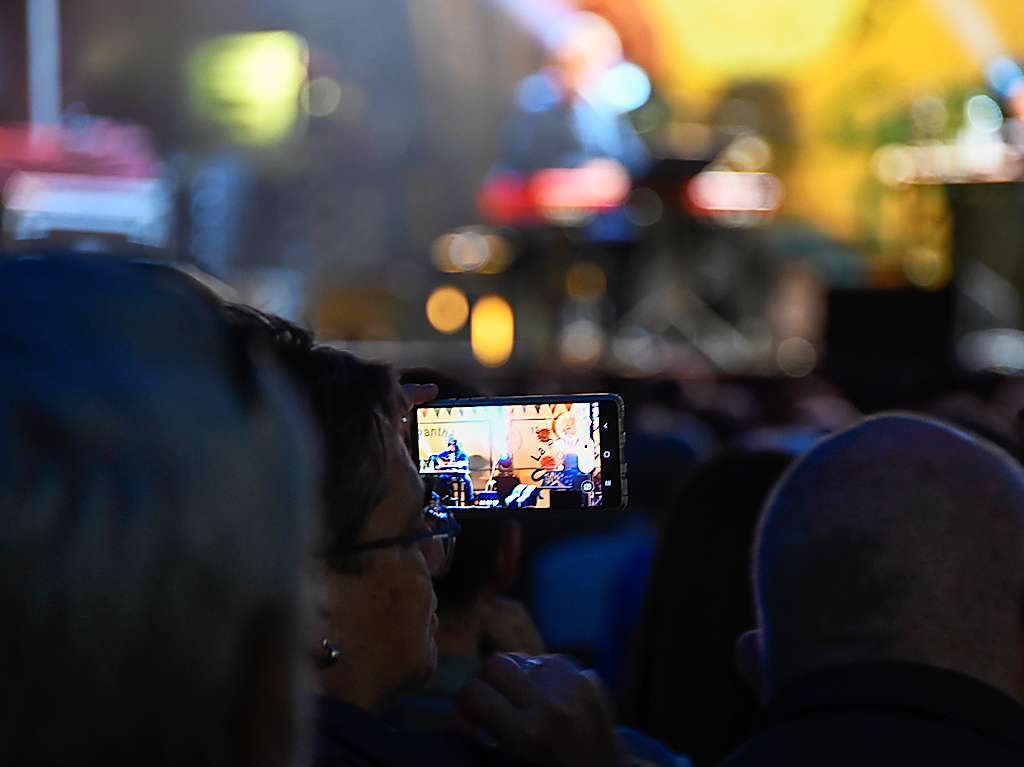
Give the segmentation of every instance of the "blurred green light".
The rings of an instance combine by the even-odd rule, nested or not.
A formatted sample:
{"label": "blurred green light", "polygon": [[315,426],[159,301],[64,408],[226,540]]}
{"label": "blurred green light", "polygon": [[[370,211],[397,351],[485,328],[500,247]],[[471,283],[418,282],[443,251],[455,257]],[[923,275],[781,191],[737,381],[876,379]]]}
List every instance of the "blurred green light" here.
{"label": "blurred green light", "polygon": [[212,39],[199,46],[189,60],[189,81],[194,109],[200,117],[223,127],[232,140],[249,145],[265,145],[277,143],[291,135],[300,117],[300,95],[307,76],[308,53],[305,41],[292,32],[278,31],[231,35]]}

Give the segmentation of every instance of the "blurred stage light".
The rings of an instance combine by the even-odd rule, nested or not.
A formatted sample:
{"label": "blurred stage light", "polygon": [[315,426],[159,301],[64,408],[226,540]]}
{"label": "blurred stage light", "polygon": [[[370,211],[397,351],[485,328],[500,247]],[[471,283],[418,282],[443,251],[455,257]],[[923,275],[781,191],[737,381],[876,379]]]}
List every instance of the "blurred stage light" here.
{"label": "blurred stage light", "polygon": [[590,220],[596,212],[618,208],[626,201],[630,192],[631,183],[628,171],[618,161],[605,158],[592,160],[578,168],[547,168],[536,173],[529,185],[529,191],[544,218],[551,222],[567,225],[580,225]]}
{"label": "blurred stage light", "polygon": [[303,87],[302,96],[302,102],[305,109],[310,116],[319,118],[331,115],[338,109],[342,98],[342,90],[340,84],[331,77],[317,77]]}
{"label": "blurred stage light", "polygon": [[804,338],[792,337],[782,341],[779,345],[776,356],[777,363],[782,372],[791,377],[803,377],[809,375],[814,369],[817,363],[817,353],[813,345]]}
{"label": "blurred stage light", "polygon": [[571,265],[566,274],[566,289],[569,296],[575,300],[584,301],[599,299],[606,293],[607,281],[604,270],[596,263],[589,261],[580,261]]}
{"label": "blurred stage light", "polygon": [[987,76],[990,84],[1000,95],[1009,100],[1024,89],[1024,71],[1017,62],[1007,56],[1001,56],[992,60],[987,68]]}
{"label": "blurred stage light", "polygon": [[499,367],[505,364],[511,356],[514,347],[515,327],[513,311],[506,300],[497,295],[488,295],[479,299],[472,309],[470,329],[472,350],[475,357],[482,365],[489,367]]}
{"label": "blurred stage light", "polygon": [[772,151],[770,145],[760,136],[749,134],[738,137],[723,151],[722,161],[735,171],[754,172],[766,170],[772,159]]}
{"label": "blurred stage light", "polygon": [[965,105],[965,117],[968,124],[977,131],[984,133],[994,133],[1000,130],[1003,124],[1003,114],[1001,108],[997,102],[989,96],[984,94],[978,94],[968,99]]}
{"label": "blurred stage light", "polygon": [[1022,171],[1020,155],[1007,146],[1000,134],[983,131],[967,126],[959,135],[956,143],[933,143],[914,145],[888,145],[878,149],[872,159],[873,172],[881,182],[889,186],[898,186],[908,184],[931,185],[940,184],[1009,182],[1019,180]]}
{"label": "blurred stage light", "polygon": [[624,328],[618,332],[611,345],[612,354],[616,361],[625,368],[629,373],[637,375],[652,375],[660,372],[666,367],[665,355],[657,337],[641,327],[632,326]]}
{"label": "blurred stage light", "polygon": [[2,213],[2,235],[11,241],[44,240],[53,237],[71,239],[75,250],[113,250],[123,246],[123,242],[154,248],[166,248],[172,239],[173,188],[168,181],[157,178],[123,178],[76,174],[66,174],[17,171],[10,176],[0,195],[0,209]]}
{"label": "blurred stage light", "polygon": [[872,166],[879,181],[888,186],[896,186],[909,183],[913,180],[916,174],[916,164],[913,150],[906,146],[894,145],[887,145],[876,150],[872,159]]}
{"label": "blurred stage light", "polygon": [[935,249],[926,247],[916,247],[908,249],[902,261],[904,274],[911,283],[919,287],[927,289],[939,289],[946,285],[951,276],[951,265],[948,259]]}
{"label": "blurred stage light", "polygon": [[934,94],[916,99],[911,106],[911,115],[916,133],[926,137],[940,137],[945,133],[949,118],[948,110],[945,101]]}
{"label": "blurred stage light", "polygon": [[599,362],[604,352],[606,337],[601,327],[594,321],[587,319],[578,319],[566,325],[562,332],[560,344],[560,354],[563,361],[567,364],[574,367],[592,367]]}
{"label": "blurred stage light", "polygon": [[772,174],[723,171],[705,171],[694,177],[683,189],[683,205],[698,215],[717,219],[727,224],[745,225],[773,217],[781,208],[784,197],[782,182]]}
{"label": "blurred stage light", "polygon": [[644,69],[631,62],[623,62],[614,66],[604,74],[597,86],[598,95],[601,101],[618,113],[627,113],[638,109],[649,101],[652,91],[651,83]]}
{"label": "blurred stage light", "polygon": [[290,32],[278,31],[240,34],[214,38],[198,46],[189,59],[190,84],[194,109],[202,117],[226,128],[231,138],[243,144],[263,145],[279,142],[290,135],[299,118],[300,92],[307,74],[308,54],[305,40]]}
{"label": "blurred stage light", "polygon": [[504,272],[512,262],[512,251],[511,246],[506,239],[496,234],[482,232],[474,228],[466,228],[442,235],[432,245],[432,261],[438,270],[447,273],[462,273],[497,274]]}
{"label": "blurred stage light", "polygon": [[452,286],[440,286],[431,293],[426,302],[426,316],[432,327],[442,333],[449,334],[455,333],[465,325],[469,315],[469,306],[465,294],[460,290]]}
{"label": "blurred stage light", "polygon": [[966,369],[972,372],[989,371],[1004,374],[1019,375],[1024,372],[1024,334],[1019,330],[1007,328],[995,328],[965,335],[957,345],[957,358]]}
{"label": "blurred stage light", "polygon": [[489,246],[485,237],[474,231],[464,231],[454,235],[449,244],[449,257],[454,267],[460,271],[467,272],[475,271],[482,267],[489,259]]}

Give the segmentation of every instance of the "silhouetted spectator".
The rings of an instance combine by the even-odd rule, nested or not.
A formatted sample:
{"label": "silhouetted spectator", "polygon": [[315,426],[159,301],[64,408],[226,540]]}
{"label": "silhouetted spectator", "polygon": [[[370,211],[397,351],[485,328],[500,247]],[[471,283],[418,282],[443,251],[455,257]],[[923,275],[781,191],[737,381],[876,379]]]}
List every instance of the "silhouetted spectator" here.
{"label": "silhouetted spectator", "polygon": [[632,673],[626,683],[625,720],[693,757],[697,764],[714,764],[751,733],[757,708],[756,696],[735,668],[734,638],[756,625],[750,590],[751,569],[750,554],[759,513],[773,486],[794,458],[790,452],[734,449],[724,452],[696,471],[662,527],[638,636],[632,650]]}
{"label": "silhouetted spectator", "polygon": [[1006,453],[983,441],[935,421],[905,413],[873,417],[821,442],[786,474],[767,505],[759,530],[755,556],[755,589],[760,632],[744,635],[739,652],[768,702],[764,728],[724,763],[729,767],[780,765],[1019,765],[1024,757],[1024,624],[1022,617],[1024,525],[1024,472]]}
{"label": "silhouetted spectator", "polygon": [[294,762],[299,731],[300,582],[306,542],[304,520],[313,503],[312,456],[305,422],[282,377],[254,361],[238,336],[219,318],[214,303],[186,278],[170,269],[52,259],[0,262],[0,627],[0,750],[9,764],[199,767],[286,767]]}

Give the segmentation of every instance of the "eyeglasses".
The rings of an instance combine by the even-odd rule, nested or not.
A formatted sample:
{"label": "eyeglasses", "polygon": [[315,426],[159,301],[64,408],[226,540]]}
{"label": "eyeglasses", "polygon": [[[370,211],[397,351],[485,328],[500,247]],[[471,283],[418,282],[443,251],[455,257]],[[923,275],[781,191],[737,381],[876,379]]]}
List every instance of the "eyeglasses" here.
{"label": "eyeglasses", "polygon": [[430,575],[436,577],[443,575],[448,569],[451,563],[460,526],[450,511],[440,504],[436,494],[431,494],[431,498],[423,509],[423,516],[426,528],[423,532],[402,536],[384,538],[356,543],[345,551],[343,555],[354,554],[387,547],[417,545],[425,558]]}

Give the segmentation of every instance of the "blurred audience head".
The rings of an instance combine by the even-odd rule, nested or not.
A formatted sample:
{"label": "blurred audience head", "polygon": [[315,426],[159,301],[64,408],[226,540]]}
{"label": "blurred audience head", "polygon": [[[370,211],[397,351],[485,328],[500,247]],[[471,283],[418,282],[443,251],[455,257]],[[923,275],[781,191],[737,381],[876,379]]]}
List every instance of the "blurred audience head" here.
{"label": "blurred audience head", "polygon": [[184,276],[165,268],[59,259],[0,262],[0,623],[4,628],[0,642],[0,739],[21,764],[284,765],[292,763],[299,716],[301,577],[306,540],[303,513],[313,502],[310,452],[304,422],[282,377],[250,355],[245,343],[219,318],[214,303]]}
{"label": "blurred audience head", "polygon": [[453,559],[451,569],[435,582],[439,616],[443,623],[458,620],[460,616],[471,612],[480,599],[490,594],[500,594],[512,586],[518,576],[522,549],[522,535],[519,523],[513,519],[464,519],[461,523],[458,553]]}
{"label": "blurred audience head", "polygon": [[752,731],[758,703],[745,680],[737,673],[733,648],[735,637],[757,625],[750,595],[751,564],[750,552],[761,507],[795,455],[780,449],[756,450],[729,448],[694,470],[663,524],[649,584],[626,697],[626,714],[630,723],[686,753],[698,763],[715,764]]}
{"label": "blurred audience head", "polygon": [[1024,474],[1007,454],[990,443],[928,418],[899,413],[875,416],[820,442],[784,476],[765,508],[755,553],[755,588],[760,628],[761,684],[768,695],[798,676],[826,667],[860,661],[906,661],[942,667],[974,677],[1024,700],[1024,622],[1022,618],[1024,523]]}

